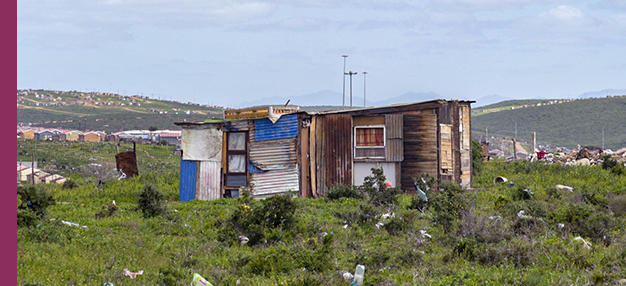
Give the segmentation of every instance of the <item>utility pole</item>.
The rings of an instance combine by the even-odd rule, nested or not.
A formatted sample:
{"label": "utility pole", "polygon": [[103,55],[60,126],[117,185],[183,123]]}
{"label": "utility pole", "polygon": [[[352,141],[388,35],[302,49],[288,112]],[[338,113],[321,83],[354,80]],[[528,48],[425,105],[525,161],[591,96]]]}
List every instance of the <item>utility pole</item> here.
{"label": "utility pole", "polygon": [[346,75],[345,71],[346,63],[346,58],[349,56],[347,55],[342,55],[343,59],[344,57],[343,75],[343,107],[345,107],[345,75]]}
{"label": "utility pole", "polygon": [[345,73],[345,75],[349,75],[350,77],[350,106],[352,109],[353,104],[352,103],[353,96],[352,98],[352,76],[358,74],[358,72],[349,71],[349,73]]}
{"label": "utility pole", "polygon": [[605,147],[605,141],[604,132],[604,128],[602,128],[602,149],[606,148]]}
{"label": "utility pole", "polygon": [[366,78],[367,72],[365,71],[363,72],[364,78],[364,107],[366,107]]}

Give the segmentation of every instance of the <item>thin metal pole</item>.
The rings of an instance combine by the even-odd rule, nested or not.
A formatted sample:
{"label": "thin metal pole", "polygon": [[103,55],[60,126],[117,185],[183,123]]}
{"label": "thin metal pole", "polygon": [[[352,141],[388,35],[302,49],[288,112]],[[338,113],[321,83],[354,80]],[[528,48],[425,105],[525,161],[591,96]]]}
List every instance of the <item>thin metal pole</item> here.
{"label": "thin metal pole", "polygon": [[353,99],[352,94],[352,76],[357,74],[358,72],[349,71],[348,73],[345,73],[350,76],[350,105],[351,109],[353,105],[352,102],[353,102],[352,99]]}
{"label": "thin metal pole", "polygon": [[364,107],[366,107],[366,78],[367,72],[365,71],[363,72],[364,78]]}
{"label": "thin metal pole", "polygon": [[345,75],[346,75],[345,71],[346,63],[346,57],[347,59],[348,55],[342,55],[343,59],[344,57],[343,75],[343,95],[342,100],[343,98],[343,102],[342,104],[344,108],[345,106]]}

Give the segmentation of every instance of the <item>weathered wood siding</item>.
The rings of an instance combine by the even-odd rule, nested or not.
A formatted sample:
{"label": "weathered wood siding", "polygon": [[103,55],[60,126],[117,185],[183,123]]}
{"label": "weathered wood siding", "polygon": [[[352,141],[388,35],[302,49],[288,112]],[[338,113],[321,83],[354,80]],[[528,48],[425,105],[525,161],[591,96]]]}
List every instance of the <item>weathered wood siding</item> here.
{"label": "weathered wood siding", "polygon": [[469,105],[459,105],[459,111],[460,131],[459,129],[461,148],[460,147],[461,165],[461,171],[460,180],[461,185],[467,187],[471,186],[471,182],[472,178],[471,174],[472,170],[471,142],[470,108]]}
{"label": "weathered wood siding", "polygon": [[403,130],[403,114],[386,114],[385,117],[386,143],[385,154],[385,160],[388,162],[399,162],[403,161],[404,157]]}
{"label": "weathered wood siding", "polygon": [[411,189],[414,184],[412,179],[419,176],[423,173],[427,173],[437,178],[438,159],[437,144],[437,114],[424,114],[412,115],[406,114],[403,116],[404,150],[404,160],[401,164],[401,184],[403,189]]}
{"label": "weathered wood siding", "polygon": [[452,124],[440,124],[440,169],[442,175],[453,175],[454,173],[453,155],[452,140]]}

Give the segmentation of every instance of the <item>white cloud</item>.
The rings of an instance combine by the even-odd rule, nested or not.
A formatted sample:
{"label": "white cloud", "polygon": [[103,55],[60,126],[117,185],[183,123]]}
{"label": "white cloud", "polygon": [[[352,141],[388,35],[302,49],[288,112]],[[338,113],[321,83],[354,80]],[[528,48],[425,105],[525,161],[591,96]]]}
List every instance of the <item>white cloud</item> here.
{"label": "white cloud", "polygon": [[[578,18],[583,18],[583,14],[581,10],[575,7],[565,5],[561,5],[556,8],[551,10],[547,13],[547,16],[549,16],[554,18],[558,20],[570,20]],[[544,16],[546,16],[546,15],[545,13]]]}

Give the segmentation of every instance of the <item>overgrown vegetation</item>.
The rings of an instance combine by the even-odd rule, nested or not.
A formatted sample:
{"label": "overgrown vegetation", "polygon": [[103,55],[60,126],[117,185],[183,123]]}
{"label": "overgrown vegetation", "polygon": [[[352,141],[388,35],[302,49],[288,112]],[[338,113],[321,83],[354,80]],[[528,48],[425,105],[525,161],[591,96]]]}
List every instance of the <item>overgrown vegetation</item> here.
{"label": "overgrown vegetation", "polygon": [[[543,163],[490,161],[485,163],[482,170],[474,179],[476,190],[470,191],[451,182],[435,182],[425,175],[419,185],[428,197],[428,201],[416,200],[417,195],[388,192],[381,173],[374,172],[366,185],[357,187],[346,186],[333,198],[305,199],[289,194],[257,200],[245,195],[239,198],[184,202],[178,202],[178,176],[165,173],[142,173],[139,177],[108,181],[101,189],[78,179],[75,188],[64,188],[59,185],[42,186],[40,197],[51,196],[57,203],[48,205],[43,219],[35,218],[35,223],[18,229],[18,285],[103,285],[106,281],[118,285],[189,285],[194,273],[198,273],[216,285],[350,285],[342,278],[341,271],[353,272],[357,264],[366,265],[365,285],[615,285],[626,276],[626,177],[597,166],[565,166]],[[141,193],[154,193],[158,188],[163,206],[168,210],[164,215],[146,216],[138,206]],[[121,274],[123,269],[145,272],[134,279]],[[24,199],[20,194],[17,205],[34,214]],[[510,184],[493,184],[495,176],[507,177]],[[571,186],[572,192],[555,190],[556,183]],[[100,212],[108,213],[114,199],[117,210],[108,215],[94,216]]]}

